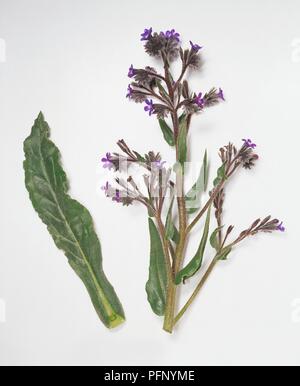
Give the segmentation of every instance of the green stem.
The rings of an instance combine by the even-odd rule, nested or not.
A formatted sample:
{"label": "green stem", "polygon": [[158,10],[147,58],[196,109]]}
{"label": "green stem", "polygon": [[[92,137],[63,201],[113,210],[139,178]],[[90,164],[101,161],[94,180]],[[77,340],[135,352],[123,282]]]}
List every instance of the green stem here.
{"label": "green stem", "polygon": [[172,281],[169,285],[167,291],[167,297],[165,315],[163,329],[167,332],[171,334],[173,332],[174,322],[175,308],[176,290],[176,286],[173,280]]}
{"label": "green stem", "polygon": [[193,293],[187,302],[177,315],[174,321],[174,325],[179,321],[190,306],[193,302],[203,287],[210,275],[214,269],[218,261],[215,257],[211,263],[203,277],[200,282],[195,289]]}
{"label": "green stem", "polygon": [[[178,198],[177,198],[179,217],[179,230],[180,238],[179,243],[176,250],[176,256],[175,260],[173,264],[173,273],[175,278],[180,269],[183,261],[184,256],[184,252],[186,241],[187,216],[185,200],[184,195],[184,173],[177,174],[176,178],[176,182],[177,190],[179,186],[179,192],[177,191]],[[174,325],[174,321],[176,302],[176,297],[177,287],[173,279],[168,288],[167,295],[166,311],[165,314],[164,325],[163,327],[166,332],[172,333]],[[173,113],[174,132],[178,132],[179,124],[177,112]],[[176,151],[176,159],[178,163],[178,151]]]}

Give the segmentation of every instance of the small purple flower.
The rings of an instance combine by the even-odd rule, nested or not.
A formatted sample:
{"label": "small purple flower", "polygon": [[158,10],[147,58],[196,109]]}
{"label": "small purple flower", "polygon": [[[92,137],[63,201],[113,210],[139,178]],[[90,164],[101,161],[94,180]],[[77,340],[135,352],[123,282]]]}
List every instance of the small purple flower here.
{"label": "small purple flower", "polygon": [[106,153],[106,156],[102,158],[101,162],[103,162],[103,168],[107,169],[106,168],[110,170],[111,169],[114,167],[112,160],[112,157],[110,153]]}
{"label": "small purple flower", "polygon": [[199,46],[201,45],[195,44],[191,41],[190,40],[190,44],[192,49],[195,53],[197,53],[204,47]]}
{"label": "small purple flower", "polygon": [[130,86],[132,85],[129,85],[127,91],[127,93],[126,98],[127,98],[131,99],[133,91],[132,87]]}
{"label": "small purple flower", "polygon": [[150,39],[152,35],[152,28],[148,29],[145,29],[143,33],[141,35],[141,41],[146,41]]}
{"label": "small purple flower", "polygon": [[101,186],[103,187],[101,188],[105,193],[105,194],[108,198],[109,189],[110,191],[111,185],[108,183],[110,182],[106,182],[105,186]]}
{"label": "small purple flower", "polygon": [[180,34],[175,31],[175,29],[173,29],[171,30],[169,32],[169,30],[164,33],[162,33],[165,37],[166,39],[170,39],[172,38],[176,40],[178,42],[180,42]]}
{"label": "small purple flower", "polygon": [[144,111],[149,113],[149,117],[150,116],[154,113],[155,110],[154,107],[153,100],[146,99],[145,101],[146,105],[144,108]]}
{"label": "small purple flower", "polygon": [[161,170],[163,169],[165,164],[166,164],[166,161],[161,161],[161,160],[159,161],[155,161],[153,164],[154,167],[160,170]]}
{"label": "small purple flower", "polygon": [[137,69],[134,69],[133,65],[131,65],[128,72],[128,76],[129,78],[133,78],[135,76],[137,71],[135,70]]}
{"label": "small purple flower", "polygon": [[112,201],[114,201],[118,203],[122,202],[121,201],[120,191],[118,190],[116,190],[114,197],[113,196]]}
{"label": "small purple flower", "polygon": [[224,93],[222,89],[220,87],[219,89],[219,93],[218,91],[217,97],[222,100],[225,101]]}
{"label": "small purple flower", "polygon": [[277,227],[276,229],[281,232],[285,232],[285,227],[283,226],[283,222],[280,222],[280,223]]}
{"label": "small purple flower", "polygon": [[252,143],[251,139],[242,139],[243,142],[244,140],[244,146],[247,146],[245,147],[254,149],[258,146],[256,144]]}
{"label": "small purple flower", "polygon": [[199,108],[204,108],[205,104],[205,99],[201,96],[204,95],[200,92],[196,98],[194,99],[194,103],[196,103],[197,104]]}

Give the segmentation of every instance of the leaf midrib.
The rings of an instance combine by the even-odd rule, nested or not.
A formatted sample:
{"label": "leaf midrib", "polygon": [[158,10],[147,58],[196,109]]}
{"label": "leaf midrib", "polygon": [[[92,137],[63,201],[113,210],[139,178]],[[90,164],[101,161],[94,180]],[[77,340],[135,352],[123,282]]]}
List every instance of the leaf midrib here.
{"label": "leaf midrib", "polygon": [[79,250],[82,257],[86,265],[96,287],[98,291],[104,307],[109,317],[116,314],[114,310],[113,310],[108,302],[104,293],[98,282],[95,274],[87,258],[80,245],[79,241],[75,235],[57,199],[56,194],[51,185],[50,178],[49,178],[47,170],[45,166],[45,162],[43,153],[41,149],[41,144],[40,142],[39,150],[41,163],[42,171],[50,189],[53,198],[58,208],[59,212],[67,226],[69,232],[71,236],[74,240],[76,245]]}

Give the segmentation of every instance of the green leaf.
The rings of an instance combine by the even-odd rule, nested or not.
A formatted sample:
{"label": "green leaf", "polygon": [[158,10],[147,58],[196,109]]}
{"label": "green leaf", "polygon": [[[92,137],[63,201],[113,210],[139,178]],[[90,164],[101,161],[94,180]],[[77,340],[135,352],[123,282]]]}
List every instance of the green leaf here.
{"label": "green leaf", "polygon": [[179,125],[183,124],[183,123],[186,119],[186,114],[184,113],[182,113],[179,118]]}
{"label": "green leaf", "polygon": [[222,261],[220,260],[224,261],[227,260],[228,256],[231,252],[232,251],[232,247],[230,246],[228,246],[224,248],[220,252],[216,257],[216,259]]}
{"label": "green leaf", "polygon": [[205,192],[206,192],[208,183],[208,174],[209,168],[208,161],[207,152],[206,150],[204,157],[202,165],[199,176],[196,182],[190,190],[186,195],[187,212],[188,214],[192,214],[196,212],[200,209],[201,205],[201,194]]}
{"label": "green leaf", "polygon": [[180,241],[180,235],[178,230],[174,224],[173,228],[174,232],[172,238],[171,238],[174,243],[178,245]]}
{"label": "green leaf", "polygon": [[224,227],[222,226],[217,228],[216,228],[211,235],[210,239],[210,243],[213,248],[218,252],[220,247],[218,237],[219,231]]}
{"label": "green leaf", "polygon": [[133,152],[137,158],[138,161],[142,163],[145,163],[146,161],[146,160],[142,155],[135,151],[133,151]]}
{"label": "green leaf", "polygon": [[211,246],[215,249],[217,253],[216,258],[218,260],[226,260],[228,256],[231,252],[232,251],[232,247],[230,245],[224,248],[220,251],[219,250],[221,246],[220,246],[218,237],[220,230],[225,226],[222,226],[215,229],[210,238],[210,242]]}
{"label": "green leaf", "polygon": [[176,83],[175,82],[175,81],[171,72],[169,71],[171,70],[168,70],[169,76],[172,84]]}
{"label": "green leaf", "polygon": [[159,88],[160,95],[165,97],[169,98],[169,96],[167,92],[164,88],[161,83],[161,81],[157,81],[156,83],[158,88]]}
{"label": "green leaf", "polygon": [[195,275],[196,272],[201,268],[203,260],[205,250],[209,234],[210,220],[211,210],[209,209],[207,213],[207,215],[204,229],[201,241],[198,249],[196,254],[192,260],[188,263],[186,267],[181,270],[177,275],[175,279],[175,284],[178,285],[183,281]]}
{"label": "green leaf", "polygon": [[169,145],[173,147],[175,144],[174,134],[172,130],[163,118],[160,118],[159,121],[160,126],[163,133],[164,138]]}
{"label": "green leaf", "polygon": [[150,251],[150,259],[149,276],[148,281],[146,285],[146,289],[148,297],[148,300],[154,313],[160,316],[163,316],[165,312],[166,302],[167,280],[167,270],[161,239],[153,220],[149,217],[149,227],[151,248]]}
{"label": "green leaf", "polygon": [[63,251],[67,257],[70,265],[86,286],[98,316],[108,329],[115,327],[123,322],[125,318],[122,306],[113,288],[103,273],[101,248],[100,243],[94,229],[91,216],[87,209],[68,195],[68,184],[66,175],[61,165],[61,157],[58,148],[49,140],[50,130],[41,112],[32,129],[31,135],[24,141],[25,162],[24,160],[25,181],[33,206],[41,219],[46,225],[57,247]]}
{"label": "green leaf", "polygon": [[148,216],[153,218],[154,216],[155,218],[155,213],[154,213],[152,208],[149,207],[147,208]]}
{"label": "green leaf", "polygon": [[214,181],[214,187],[215,187],[221,183],[226,177],[226,165],[225,163],[218,169],[217,174],[217,176],[215,180]]}
{"label": "green leaf", "polygon": [[183,119],[183,120],[179,126],[178,146],[178,159],[182,166],[183,166],[187,159],[187,123],[186,119]]}
{"label": "green leaf", "polygon": [[173,198],[167,215],[166,224],[166,239],[174,241],[177,245],[179,242],[180,236],[178,231],[176,227],[173,222],[172,213],[174,201],[174,198]]}

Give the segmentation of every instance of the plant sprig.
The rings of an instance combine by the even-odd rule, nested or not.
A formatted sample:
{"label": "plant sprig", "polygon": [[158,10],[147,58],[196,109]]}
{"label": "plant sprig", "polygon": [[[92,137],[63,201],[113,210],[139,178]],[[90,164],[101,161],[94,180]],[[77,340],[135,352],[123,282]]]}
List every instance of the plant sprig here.
{"label": "plant sprig", "polygon": [[[190,41],[190,47],[186,49],[182,47],[179,34],[174,30],[158,33],[149,28],[142,33],[141,39],[145,44],[145,51],[152,57],[159,59],[163,65],[161,72],[152,67],[136,68],[131,64],[128,75],[132,81],[128,87],[127,98],[137,103],[144,103],[144,110],[150,116],[156,116],[165,141],[175,150],[174,166],[168,167],[159,154],[150,150],[145,156],[133,150],[122,140],[117,143],[122,153],[107,153],[103,159],[104,167],[116,171],[127,170],[131,164],[139,165],[145,172],[143,180],[145,186],[140,188],[138,183],[129,171],[126,182],[120,178],[116,178],[117,186],[113,187],[108,181],[103,188],[106,196],[118,203],[128,205],[138,202],[146,206],[148,214],[151,244],[151,254],[149,274],[147,285],[148,299],[154,312],[164,317],[164,330],[171,333],[178,322],[195,299],[218,262],[226,260],[234,248],[247,238],[261,232],[285,231],[283,225],[280,221],[269,216],[262,220],[258,219],[231,242],[229,240],[234,229],[233,224],[226,228],[223,222],[223,210],[225,199],[225,189],[232,176],[244,169],[252,169],[259,157],[255,152],[256,145],[249,139],[244,139],[239,149],[231,143],[221,148],[219,152],[221,164],[218,169],[207,201],[201,206],[196,196],[205,193],[208,183],[208,161],[206,152],[200,176],[189,193],[185,193],[185,164],[190,161],[188,157],[192,118],[202,113],[208,108],[225,100],[223,90],[215,87],[206,92],[192,92],[185,75],[191,70],[199,70],[202,62],[200,52],[203,47]],[[177,287],[201,270],[202,277],[187,303],[177,313]],[[205,215],[206,219],[202,232],[202,236],[195,232],[201,243],[194,257],[186,263],[185,253],[190,234]],[[215,255],[206,271],[202,271],[202,263],[207,253],[207,242],[210,237],[210,245],[215,251]],[[181,70],[177,80],[172,71],[172,63],[176,60],[181,60]],[[216,227],[209,237],[212,209],[215,213]],[[177,216],[174,216],[174,202],[177,201]],[[195,203],[195,208],[190,208],[191,201]]]}

